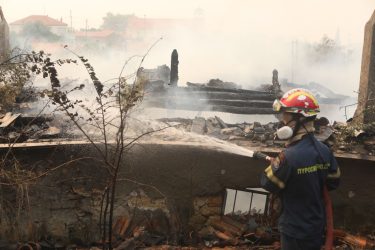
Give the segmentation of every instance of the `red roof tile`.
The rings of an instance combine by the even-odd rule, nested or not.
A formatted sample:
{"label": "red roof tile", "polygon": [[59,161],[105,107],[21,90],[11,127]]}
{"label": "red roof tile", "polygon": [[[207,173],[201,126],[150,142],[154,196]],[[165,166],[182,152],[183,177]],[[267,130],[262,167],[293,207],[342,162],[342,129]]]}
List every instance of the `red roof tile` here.
{"label": "red roof tile", "polygon": [[14,22],[10,23],[10,25],[24,25],[28,23],[39,22],[46,26],[67,26],[67,24],[60,21],[52,18],[45,15],[32,15],[25,18],[18,20]]}

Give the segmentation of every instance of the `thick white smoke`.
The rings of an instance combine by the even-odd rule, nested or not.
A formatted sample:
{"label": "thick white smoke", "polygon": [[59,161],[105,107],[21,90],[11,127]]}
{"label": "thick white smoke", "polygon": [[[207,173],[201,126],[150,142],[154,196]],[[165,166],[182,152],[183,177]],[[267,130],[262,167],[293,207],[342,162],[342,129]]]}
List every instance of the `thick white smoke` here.
{"label": "thick white smoke", "polygon": [[[364,26],[375,8],[375,4],[372,0],[356,1],[305,1],[288,0],[284,1],[263,1],[259,2],[239,0],[233,1],[191,1],[184,3],[174,3],[165,0],[155,1],[106,1],[106,4],[93,1],[88,9],[82,8],[82,4],[67,0],[69,7],[54,5],[42,1],[46,11],[52,16],[62,15],[64,21],[69,23],[71,9],[74,27],[84,27],[85,19],[89,19],[90,27],[99,28],[103,17],[108,12],[119,14],[134,14],[141,18],[162,18],[183,20],[194,24],[187,27],[176,26],[172,29],[156,29],[142,33],[142,45],[134,49],[128,46],[123,49],[109,48],[88,53],[78,49],[77,53],[85,55],[95,68],[99,77],[103,80],[117,77],[126,58],[138,54],[143,54],[159,37],[164,38],[149,54],[143,64],[145,68],[153,68],[162,64],[169,64],[172,50],[177,48],[180,58],[179,70],[180,76],[179,85],[183,85],[187,82],[206,82],[212,78],[219,78],[225,81],[236,82],[244,88],[254,88],[259,85],[271,82],[272,70],[276,68],[279,72],[279,78],[300,84],[319,83],[331,89],[337,93],[355,97],[359,81]],[[348,53],[348,58],[333,54],[318,62],[312,60],[310,51],[319,45],[324,34],[334,40],[337,46]],[[25,8],[15,14],[15,2],[0,1],[10,21],[35,13],[37,3],[30,7],[30,11]],[[73,69],[62,72],[68,77],[86,79],[85,72]],[[127,66],[127,73],[133,73],[139,64]],[[195,15],[200,7],[199,15]],[[34,13],[30,12],[34,7]]]}

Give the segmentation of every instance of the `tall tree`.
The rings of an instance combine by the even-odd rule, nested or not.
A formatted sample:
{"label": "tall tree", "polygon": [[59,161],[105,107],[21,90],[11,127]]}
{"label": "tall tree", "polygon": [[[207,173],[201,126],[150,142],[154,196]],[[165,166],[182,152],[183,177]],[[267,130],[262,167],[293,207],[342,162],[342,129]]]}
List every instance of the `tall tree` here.
{"label": "tall tree", "polygon": [[109,12],[109,14],[108,12],[104,18],[103,16],[103,22],[101,26],[102,29],[107,29],[117,31],[123,31],[127,28],[128,20],[130,16],[131,15],[126,15],[118,14],[114,15],[113,13]]}

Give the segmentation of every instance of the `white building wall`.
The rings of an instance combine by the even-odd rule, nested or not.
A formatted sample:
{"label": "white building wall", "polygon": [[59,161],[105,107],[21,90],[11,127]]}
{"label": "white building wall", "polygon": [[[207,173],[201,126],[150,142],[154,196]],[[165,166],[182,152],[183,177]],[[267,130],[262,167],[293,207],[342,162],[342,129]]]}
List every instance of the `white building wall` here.
{"label": "white building wall", "polygon": [[[66,26],[46,26],[49,27],[50,31],[55,34],[59,36],[63,36],[67,35],[68,29],[68,27]],[[10,31],[18,34],[19,33],[21,32],[24,26],[25,25],[10,25]]]}

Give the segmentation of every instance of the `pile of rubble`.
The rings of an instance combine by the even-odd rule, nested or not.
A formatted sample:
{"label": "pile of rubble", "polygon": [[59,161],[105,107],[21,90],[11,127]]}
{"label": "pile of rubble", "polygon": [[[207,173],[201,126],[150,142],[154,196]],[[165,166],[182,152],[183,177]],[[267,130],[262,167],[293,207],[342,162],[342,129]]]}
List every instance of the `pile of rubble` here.
{"label": "pile of rubble", "polygon": [[198,83],[186,82],[187,86],[192,87],[210,87],[215,88],[232,89],[241,89],[241,86],[235,83],[231,82],[225,82],[219,79],[211,79],[207,82],[209,83]]}
{"label": "pile of rubble", "polygon": [[41,115],[37,116],[18,113],[13,113],[9,112],[4,114],[0,114],[0,143],[21,143],[26,141],[31,142],[36,140],[53,139],[58,138],[62,136],[61,122],[58,122],[54,117],[50,116]]}
{"label": "pile of rubble", "polygon": [[[172,242],[164,236],[150,231],[151,225],[133,225],[132,221],[126,217],[119,217],[113,227],[114,237],[112,241],[115,250],[141,249],[180,250],[220,249],[277,250],[281,250],[280,235],[277,228],[262,224],[265,218],[261,215],[256,215],[248,217],[247,215],[224,216],[213,219],[209,222],[211,224],[207,228],[208,233],[203,237],[193,232],[186,236],[184,242]],[[0,249],[44,249],[46,250],[59,249],[101,250],[103,245],[101,242],[89,244],[77,244],[65,245],[49,237],[38,242],[32,242],[0,245],[6,247]],[[374,249],[375,245],[375,235],[369,235],[365,237],[353,235],[341,230],[334,230],[334,249],[340,250],[357,249]]]}
{"label": "pile of rubble", "polygon": [[[233,249],[280,249],[279,234],[276,229],[266,227],[258,226],[253,216],[251,221],[254,224],[246,224],[234,219],[230,216],[226,216],[220,217],[218,216],[207,221],[207,226],[198,233],[193,231],[183,239],[184,246],[191,246],[187,248],[177,247],[175,243],[168,241],[168,239],[159,235],[150,233],[145,226],[134,228],[130,237],[116,242],[116,249],[156,249],[183,249],[201,249],[224,248],[233,247]],[[117,236],[121,239],[121,235],[125,235],[126,230],[129,225],[127,220],[122,217],[122,221],[118,220],[115,226]]]}
{"label": "pile of rubble", "polygon": [[204,228],[200,232],[203,236],[202,238],[206,247],[223,247],[229,245],[229,246],[246,247],[248,249],[280,249],[280,236],[276,227],[272,227],[268,224],[269,218],[260,214],[248,215],[227,215],[220,217],[211,217],[207,222]]}
{"label": "pile of rubble", "polygon": [[223,140],[228,140],[232,141],[237,140],[247,140],[251,141],[264,143],[268,145],[272,145],[279,142],[274,140],[274,134],[280,124],[271,122],[264,125],[258,122],[251,123],[231,124],[226,123],[220,118],[216,116],[211,118],[196,117],[195,119],[167,118],[159,119],[159,121],[164,122],[169,124],[172,123],[178,127],[186,131],[193,132],[198,134],[211,136]]}
{"label": "pile of rubble", "polygon": [[67,116],[55,114],[53,115],[36,114],[38,115],[19,113],[6,112],[8,113],[0,113],[0,144],[18,143],[27,142],[41,142],[55,140],[53,141],[64,140],[71,140],[77,138],[81,138],[81,136],[72,123]]}
{"label": "pile of rubble", "polygon": [[371,156],[375,156],[375,123],[371,123],[360,126],[362,127],[356,126],[352,126],[342,123],[337,122],[332,125],[335,132],[335,139],[336,139],[334,147],[335,151],[342,152],[349,152],[353,153],[366,154]]}
{"label": "pile of rubble", "polygon": [[[276,221],[271,219],[272,217],[261,214],[252,214],[240,214],[228,215],[209,220],[206,227],[201,231],[210,232],[203,238],[206,247],[222,247],[231,246],[236,248],[234,249],[281,249],[280,238],[280,234],[276,226]],[[341,230],[337,230],[335,229],[333,233],[335,249],[374,249],[375,245],[375,235],[367,235],[367,237],[353,235]]]}
{"label": "pile of rubble", "polygon": [[[230,124],[226,123],[219,117],[215,116],[206,119],[202,117],[197,117],[193,119],[175,118],[163,118],[158,120],[168,124],[172,124],[177,127],[186,131],[217,138],[222,140],[231,141],[242,146],[253,147],[284,147],[285,141],[279,140],[276,136],[276,130],[283,125],[278,122],[270,122],[266,124],[262,124],[259,122]],[[335,122],[331,125],[326,117],[321,117],[314,122],[316,138],[331,147],[335,152],[344,153],[358,154],[371,156],[375,156],[375,124],[368,124],[360,128],[352,126],[348,123]]]}

